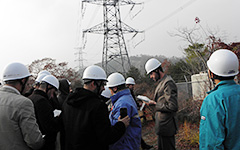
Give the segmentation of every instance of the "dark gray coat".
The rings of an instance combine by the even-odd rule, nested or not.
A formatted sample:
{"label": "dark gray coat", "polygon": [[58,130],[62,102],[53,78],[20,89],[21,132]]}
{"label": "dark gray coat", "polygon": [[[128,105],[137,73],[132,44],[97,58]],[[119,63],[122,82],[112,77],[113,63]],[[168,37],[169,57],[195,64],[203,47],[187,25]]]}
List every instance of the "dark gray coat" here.
{"label": "dark gray coat", "polygon": [[154,100],[155,100],[157,104],[156,103],[155,124],[155,131],[157,135],[168,136],[172,136],[176,134],[177,128],[176,122],[175,119],[176,112],[178,111],[177,92],[177,87],[175,83],[171,77],[166,75],[159,81],[157,88],[156,86],[156,88],[154,96]]}

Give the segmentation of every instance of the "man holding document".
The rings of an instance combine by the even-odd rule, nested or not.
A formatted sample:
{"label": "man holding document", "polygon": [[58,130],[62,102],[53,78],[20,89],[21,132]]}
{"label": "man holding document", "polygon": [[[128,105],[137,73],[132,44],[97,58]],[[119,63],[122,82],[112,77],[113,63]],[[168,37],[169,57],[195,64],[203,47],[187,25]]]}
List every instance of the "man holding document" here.
{"label": "man holding document", "polygon": [[145,67],[147,73],[150,77],[152,79],[159,84],[156,87],[153,100],[149,100],[148,104],[152,104],[156,105],[155,110],[156,108],[155,117],[155,132],[158,136],[158,149],[161,150],[175,150],[175,136],[177,129],[177,125],[175,119],[176,112],[178,111],[177,92],[177,87],[175,83],[171,77],[165,74],[161,66],[161,64],[157,59],[153,58],[151,58],[146,62]]}

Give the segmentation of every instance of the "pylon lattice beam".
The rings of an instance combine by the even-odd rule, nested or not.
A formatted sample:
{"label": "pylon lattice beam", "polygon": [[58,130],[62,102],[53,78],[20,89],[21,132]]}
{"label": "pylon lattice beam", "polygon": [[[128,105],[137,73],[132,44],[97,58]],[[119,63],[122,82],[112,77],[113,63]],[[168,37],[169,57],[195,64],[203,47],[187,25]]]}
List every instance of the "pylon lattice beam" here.
{"label": "pylon lattice beam", "polygon": [[[121,21],[120,12],[119,6],[121,5],[136,4],[131,1],[123,0],[98,0],[93,1],[89,0],[82,1],[84,2],[92,3],[94,4],[103,5],[104,21],[104,22],[94,26],[91,28],[84,30],[83,33],[90,33],[103,34],[104,36],[104,40],[102,58],[102,66],[107,73],[109,73],[109,71],[118,71],[124,73],[126,73],[126,67],[130,68],[131,63],[129,58],[125,41],[123,34],[130,33],[135,33],[135,34],[139,32]],[[121,67],[116,68],[116,64],[119,66],[119,63]]]}
{"label": "pylon lattice beam", "polygon": [[84,0],[81,2],[85,3],[84,2],[93,4],[102,5],[115,5],[117,3],[120,5],[127,5],[142,4],[140,3],[136,3],[130,0]]}

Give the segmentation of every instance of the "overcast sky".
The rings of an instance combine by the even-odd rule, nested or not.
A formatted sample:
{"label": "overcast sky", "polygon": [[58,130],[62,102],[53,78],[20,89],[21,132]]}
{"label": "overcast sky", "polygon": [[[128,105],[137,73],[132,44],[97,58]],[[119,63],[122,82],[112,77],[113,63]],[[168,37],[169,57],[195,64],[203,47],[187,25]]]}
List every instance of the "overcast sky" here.
{"label": "overcast sky", "polygon": [[[0,68],[1,79],[2,75],[2,71],[7,64],[13,62],[19,62],[28,65],[35,60],[49,57],[54,59],[58,62],[68,62],[71,68],[77,67],[77,56],[73,54],[78,51],[74,48],[79,45],[78,39],[80,30],[89,28],[103,21],[102,7],[90,4],[86,5],[85,13],[83,19],[79,14],[81,3],[79,0],[0,0],[0,49],[1,51]],[[131,15],[140,10],[140,6],[136,7],[132,13],[129,13],[130,6],[121,7],[122,20],[127,24],[136,29],[146,31],[135,39],[136,43],[144,36],[144,41],[134,48],[129,35],[126,38],[129,55],[131,56],[143,54],[154,55],[163,55],[167,57],[178,56],[182,56],[182,48],[187,47],[188,42],[183,42],[179,37],[170,37],[169,32],[176,32],[176,29],[182,27],[193,28],[196,24],[194,20],[196,16],[200,18],[200,24],[204,29],[218,30],[218,35],[223,37],[226,42],[240,42],[240,8],[240,0],[144,0],[134,2],[144,2],[142,11],[134,18],[130,19]],[[100,62],[102,58],[102,50],[103,36],[95,34],[88,34],[86,46],[83,56],[85,66]],[[199,34],[202,34],[200,29]]]}

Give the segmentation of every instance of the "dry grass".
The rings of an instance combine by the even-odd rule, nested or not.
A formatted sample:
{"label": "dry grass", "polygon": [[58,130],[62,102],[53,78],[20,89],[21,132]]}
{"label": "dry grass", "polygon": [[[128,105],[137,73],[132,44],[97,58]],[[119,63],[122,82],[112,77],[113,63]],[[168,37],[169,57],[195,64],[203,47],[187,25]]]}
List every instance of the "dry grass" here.
{"label": "dry grass", "polygon": [[[202,103],[202,101],[195,101],[191,99],[185,99],[181,97],[181,98],[178,99],[179,111],[178,111],[176,116],[178,124],[178,132],[175,137],[176,137],[176,149],[179,150],[189,150],[189,149],[193,150],[198,149],[199,145],[199,128],[200,115],[199,111]],[[146,121],[142,119],[142,136],[145,141],[149,144],[154,146],[155,147],[151,149],[153,150],[157,150],[157,137],[155,133],[155,124],[153,120],[152,116],[154,116],[154,107],[145,106],[145,112],[144,116],[146,117]],[[145,83],[143,83],[135,87],[135,94],[139,94],[148,96],[150,98],[154,97],[153,96],[154,90],[156,85],[151,85],[151,86]],[[184,93],[178,93],[180,95]]]}
{"label": "dry grass", "polygon": [[182,123],[182,125],[179,128],[178,134],[176,136],[176,145],[177,149],[186,150],[196,148],[196,150],[199,146],[199,131],[198,126],[195,125],[187,122],[186,120],[183,125]]}

